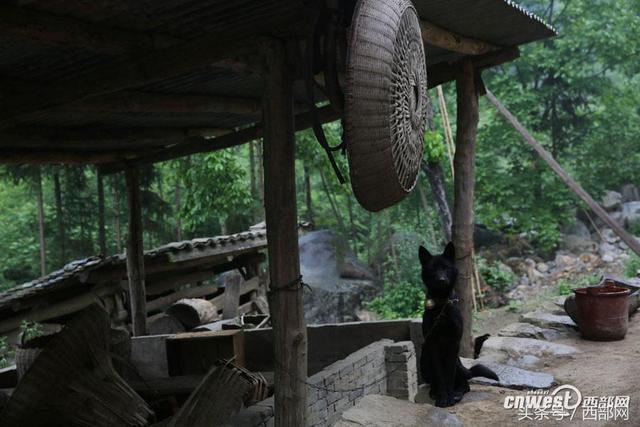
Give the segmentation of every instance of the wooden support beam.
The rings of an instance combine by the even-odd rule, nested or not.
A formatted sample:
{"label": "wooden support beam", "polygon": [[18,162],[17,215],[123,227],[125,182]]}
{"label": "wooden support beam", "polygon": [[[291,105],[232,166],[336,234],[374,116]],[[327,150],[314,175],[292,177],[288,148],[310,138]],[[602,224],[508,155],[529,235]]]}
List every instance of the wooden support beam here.
{"label": "wooden support beam", "polygon": [[[520,54],[519,48],[516,46],[501,49],[465,59],[471,61],[474,68],[479,71],[508,62],[512,61],[518,58]],[[428,79],[428,88],[432,88],[455,79],[459,68],[459,63],[443,62],[427,67]]]}
{"label": "wooden support beam", "polygon": [[606,224],[640,257],[640,242],[615,221],[608,214],[560,165],[546,149],[540,144],[496,97],[487,89],[486,94],[487,98],[496,108],[500,113],[514,128],[558,176],[567,186],[573,192]]}
{"label": "wooden support beam", "polygon": [[[110,174],[120,172],[130,165],[139,165],[150,164],[169,160],[185,156],[205,152],[209,152],[240,145],[263,137],[263,123],[259,123],[253,126],[215,138],[207,139],[195,138],[186,143],[178,144],[150,155],[130,160],[124,163],[107,165],[102,166],[101,171],[105,174]],[[330,106],[326,106],[318,109],[318,116],[321,124],[339,119],[339,114]],[[311,126],[311,115],[307,112],[299,114],[295,116],[295,131],[303,130]]]}
{"label": "wooden support beam", "polygon": [[101,112],[125,113],[129,112],[140,113],[224,113],[253,116],[259,116],[261,112],[261,101],[257,99],[237,97],[203,95],[185,94],[169,94],[146,92],[125,91],[75,102],[65,107],[64,111]]}
{"label": "wooden support beam", "polygon": [[103,95],[171,78],[201,68],[210,66],[217,61],[233,56],[248,54],[255,49],[256,35],[267,34],[278,28],[284,28],[293,22],[300,12],[300,7],[291,7],[277,17],[276,21],[266,21],[255,18],[246,19],[232,30],[222,30],[204,35],[196,39],[157,51],[146,52],[138,57],[123,56],[118,60],[78,76],[72,76],[62,81],[56,81],[36,92],[31,92],[18,97],[13,97],[0,107],[0,128],[4,128],[17,124],[20,119],[48,109],[57,107],[91,97]]}
{"label": "wooden support beam", "polygon": [[275,385],[275,427],[306,426],[307,396],[307,341],[303,303],[303,289],[300,282],[295,181],[295,156],[292,81],[284,43],[273,41],[263,47],[267,68],[264,97],[264,112],[263,121],[265,125],[264,140],[265,200],[271,298],[269,303],[274,327]]}
{"label": "wooden support beam", "polygon": [[121,28],[109,27],[99,23],[82,21],[71,17],[64,17],[37,10],[0,4],[0,35],[24,39],[43,45],[52,47],[84,49],[93,53],[108,55],[121,55],[129,53],[160,49],[179,43],[183,40],[171,37],[127,30]]}
{"label": "wooden support beam", "polygon": [[454,166],[455,170],[454,187],[455,192],[453,226],[453,238],[456,254],[456,262],[459,272],[456,289],[459,298],[464,328],[460,348],[460,355],[466,357],[473,357],[472,330],[473,280],[474,274],[472,253],[473,255],[475,168],[475,147],[479,115],[478,108],[478,97],[476,79],[476,73],[471,59],[467,59],[462,62],[456,80],[457,102],[456,150],[454,157]]}
{"label": "wooden support beam", "polygon": [[130,312],[132,324],[132,331],[134,336],[146,335],[146,312],[145,271],[143,249],[142,220],[142,216],[140,196],[140,188],[138,170],[134,168],[130,168],[125,171],[128,206],[129,231],[128,235],[126,255],[127,261],[127,272],[129,285]]}
{"label": "wooden support beam", "polygon": [[497,49],[500,47],[478,40],[459,35],[429,22],[422,20],[420,22],[422,38],[424,43],[439,47],[451,51],[467,55],[481,55]]}
{"label": "wooden support beam", "polygon": [[75,164],[79,165],[121,162],[125,161],[129,158],[139,157],[144,151],[115,150],[100,150],[97,146],[96,150],[75,150],[45,149],[39,148],[35,149],[31,149],[19,147],[3,147],[0,151],[0,164]]}

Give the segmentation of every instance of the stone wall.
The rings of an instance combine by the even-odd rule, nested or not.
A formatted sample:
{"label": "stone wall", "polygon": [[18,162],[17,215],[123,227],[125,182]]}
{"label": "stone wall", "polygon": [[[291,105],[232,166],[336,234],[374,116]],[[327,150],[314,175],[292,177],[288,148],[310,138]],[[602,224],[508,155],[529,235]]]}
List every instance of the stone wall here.
{"label": "stone wall", "polygon": [[[395,342],[387,339],[383,339],[366,346],[309,377],[307,426],[316,427],[328,427],[338,420],[343,411],[354,406],[364,396],[372,394],[387,394],[399,398],[413,401],[417,392],[417,377],[414,346],[411,341]],[[229,425],[245,427],[265,427],[273,425],[273,397],[264,401],[241,412]]]}

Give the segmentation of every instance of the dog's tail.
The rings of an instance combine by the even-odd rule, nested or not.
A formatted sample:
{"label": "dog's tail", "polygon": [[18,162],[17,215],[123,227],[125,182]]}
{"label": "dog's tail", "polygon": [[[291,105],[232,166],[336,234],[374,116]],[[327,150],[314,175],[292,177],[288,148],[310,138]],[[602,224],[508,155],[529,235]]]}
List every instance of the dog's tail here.
{"label": "dog's tail", "polygon": [[467,378],[468,379],[475,377],[482,377],[494,380],[499,381],[497,374],[487,367],[481,364],[477,364],[468,369]]}
{"label": "dog's tail", "polygon": [[474,341],[474,359],[478,358],[484,343],[490,336],[490,334],[484,334],[484,335],[476,337]]}

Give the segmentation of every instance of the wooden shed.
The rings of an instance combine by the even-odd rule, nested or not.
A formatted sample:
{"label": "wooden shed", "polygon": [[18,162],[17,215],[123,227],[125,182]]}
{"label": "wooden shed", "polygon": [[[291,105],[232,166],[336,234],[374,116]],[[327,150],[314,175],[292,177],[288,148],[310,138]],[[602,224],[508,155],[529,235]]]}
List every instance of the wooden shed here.
{"label": "wooden shed", "polygon": [[[356,0],[176,0],[134,1],[8,0],[0,8],[0,163],[42,164],[46,163],[97,164],[103,173],[125,172],[127,176],[130,226],[127,261],[134,333],[144,335],[146,318],[143,256],[137,166],[224,148],[264,137],[265,200],[269,261],[271,300],[275,339],[275,399],[277,427],[305,425],[307,352],[297,245],[294,161],[294,131],[341,118],[341,110],[330,105],[319,106],[315,115],[307,107],[301,57],[320,14],[332,12],[348,27]],[[518,58],[518,45],[552,36],[554,30],[510,0],[413,0],[419,16],[429,88],[456,79],[458,109],[455,166],[454,238],[461,273],[458,287],[469,316],[474,184],[474,148],[478,116],[478,96],[483,93],[481,70]],[[463,349],[470,344],[469,329],[464,337]],[[384,6],[397,0],[376,0]]]}

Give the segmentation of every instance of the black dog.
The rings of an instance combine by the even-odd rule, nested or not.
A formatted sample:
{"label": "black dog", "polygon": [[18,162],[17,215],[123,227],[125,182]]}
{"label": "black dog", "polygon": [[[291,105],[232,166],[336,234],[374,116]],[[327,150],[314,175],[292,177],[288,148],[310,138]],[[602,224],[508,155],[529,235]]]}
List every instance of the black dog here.
{"label": "black dog", "polygon": [[455,250],[453,244],[449,242],[442,255],[432,256],[423,246],[419,247],[419,257],[422,267],[422,277],[426,290],[426,299],[422,325],[424,338],[420,363],[423,379],[430,384],[430,395],[435,401],[436,406],[445,407],[453,405],[461,400],[464,394],[470,390],[468,380],[474,377],[481,376],[499,381],[497,376],[491,369],[479,364],[468,369],[463,366],[459,357],[460,342],[463,330],[462,317],[454,293],[454,287],[458,274],[455,264]]}

